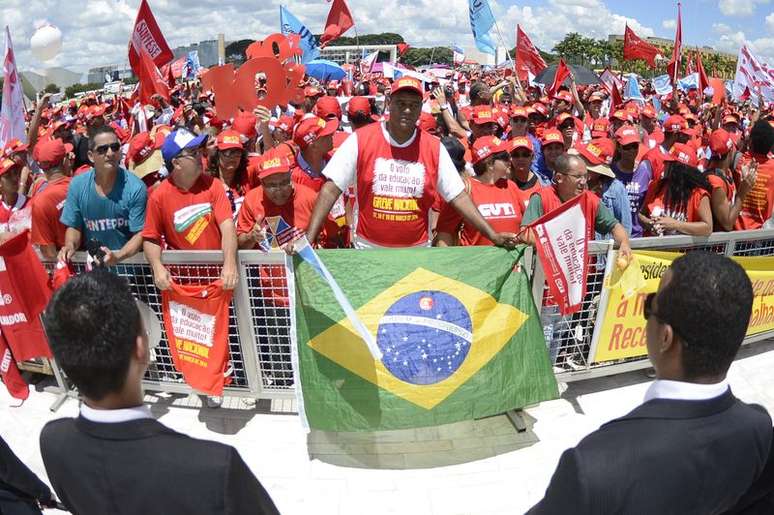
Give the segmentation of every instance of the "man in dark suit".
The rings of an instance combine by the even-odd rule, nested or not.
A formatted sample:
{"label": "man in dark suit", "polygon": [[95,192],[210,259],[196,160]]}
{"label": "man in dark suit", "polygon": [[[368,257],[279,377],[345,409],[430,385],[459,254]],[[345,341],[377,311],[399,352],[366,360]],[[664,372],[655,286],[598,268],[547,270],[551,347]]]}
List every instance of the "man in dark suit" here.
{"label": "man in dark suit", "polygon": [[153,419],[143,400],[142,380],[149,361],[148,342],[137,307],[125,281],[112,273],[99,269],[72,278],[55,294],[44,315],[44,322],[54,356],[83,397],[79,418],[53,420],[43,428],[40,438],[43,461],[54,489],[66,507],[76,515],[133,514],[278,514],[270,497],[233,447],[214,442],[194,439],[170,429]]}
{"label": "man in dark suit", "polygon": [[730,259],[709,253],[691,252],[677,259],[663,275],[657,292],[647,296],[644,307],[648,355],[655,369],[657,378],[647,391],[644,403],[627,415],[606,424],[563,453],[543,500],[530,510],[530,514],[657,514],[662,515],[717,514],[737,508],[742,500],[747,509],[766,497],[772,485],[760,485],[772,445],[772,420],[761,406],[746,404],[734,397],[725,378],[744,336],[751,314],[753,295],[751,282],[741,267]]}
{"label": "man in dark suit", "polygon": [[49,487],[38,478],[13,452],[4,440],[0,437],[0,515],[22,515],[41,514],[40,507],[56,507],[57,503]]}

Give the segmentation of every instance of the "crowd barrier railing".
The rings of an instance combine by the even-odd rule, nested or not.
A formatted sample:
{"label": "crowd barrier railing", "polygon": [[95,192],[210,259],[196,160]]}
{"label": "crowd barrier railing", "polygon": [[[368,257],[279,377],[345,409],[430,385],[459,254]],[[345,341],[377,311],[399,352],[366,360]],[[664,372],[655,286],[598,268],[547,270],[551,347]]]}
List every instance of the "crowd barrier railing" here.
{"label": "crowd barrier railing", "polygon": [[[294,320],[290,308],[288,284],[293,285],[292,268],[284,253],[265,253],[258,251],[239,251],[239,279],[229,311],[229,381],[223,395],[259,399],[290,399],[295,397],[290,346]],[[649,366],[647,357],[640,357],[608,362],[593,362],[590,358],[599,321],[603,319],[608,304],[607,291],[603,286],[604,278],[614,264],[611,242],[596,241],[589,244],[591,259],[587,280],[588,292],[579,312],[559,323],[559,333],[545,337],[558,343],[558,353],[571,357],[569,369],[557,372],[557,379],[571,381],[616,374]],[[174,367],[163,322],[161,293],[155,286],[151,269],[143,255],[139,254],[113,268],[116,273],[126,278],[136,299],[149,307],[159,323],[160,338],[152,348],[150,365],[144,380],[145,390],[187,394],[195,393]],[[714,234],[706,238],[675,236],[631,240],[633,249],[683,252],[700,249],[732,256],[774,256],[774,229]],[[163,261],[177,282],[185,284],[210,282],[220,275],[222,259],[221,251],[169,251],[163,253]],[[545,316],[550,297],[545,291],[544,275],[534,252],[529,249],[525,255],[525,263],[533,281],[533,295],[539,311]],[[77,396],[60,367],[52,359],[52,365],[62,397],[51,408],[56,410],[66,396]],[[85,253],[78,252],[72,262],[77,273],[85,270]],[[750,343],[774,336],[772,331],[745,340]],[[47,261],[45,265],[50,270],[55,264]]]}

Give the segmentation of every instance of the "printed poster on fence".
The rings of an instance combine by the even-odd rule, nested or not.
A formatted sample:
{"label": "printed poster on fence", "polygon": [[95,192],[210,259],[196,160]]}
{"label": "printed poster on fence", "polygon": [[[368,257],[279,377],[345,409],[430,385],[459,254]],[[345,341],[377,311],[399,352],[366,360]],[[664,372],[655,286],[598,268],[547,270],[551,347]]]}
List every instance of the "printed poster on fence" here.
{"label": "printed poster on fence", "polygon": [[233,291],[223,290],[221,280],[205,286],[184,286],[173,283],[169,289],[162,292],[163,318],[171,355],[176,369],[182,373],[185,380],[191,387],[206,394],[218,396],[222,394],[225,381],[224,373],[228,364],[228,311]]}
{"label": "printed poster on fence", "polygon": [[[620,287],[616,286],[610,289],[609,301],[592,361],[600,362],[647,355],[645,327],[643,312],[646,295],[657,290],[661,277],[671,264],[681,254],[664,252],[638,252],[636,254],[646,286],[633,296],[626,299]],[[751,319],[746,335],[750,336],[774,330],[774,256],[768,257],[733,257],[747,272],[753,285],[754,296]]]}

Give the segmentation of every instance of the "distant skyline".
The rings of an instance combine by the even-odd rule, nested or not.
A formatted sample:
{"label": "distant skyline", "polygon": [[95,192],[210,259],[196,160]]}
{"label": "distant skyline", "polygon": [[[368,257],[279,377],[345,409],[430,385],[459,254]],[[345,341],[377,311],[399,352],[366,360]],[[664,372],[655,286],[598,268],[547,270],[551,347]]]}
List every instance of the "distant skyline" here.
{"label": "distant skyline", "polygon": [[[141,0],[4,0],[0,9],[0,23],[10,27],[20,69],[35,70],[58,66],[82,73],[93,67],[125,62],[129,35]],[[668,0],[653,0],[645,2],[598,0],[489,0],[506,46],[513,47],[515,27],[518,22],[539,48],[548,51],[570,31],[598,39],[607,38],[608,34],[622,34],[626,22],[641,36],[673,38],[677,4]],[[175,47],[214,38],[222,31],[229,41],[246,38],[260,39],[279,30],[279,1],[257,2],[253,0],[148,0],[170,47]],[[447,46],[454,43],[467,47],[474,47],[468,17],[468,0],[448,0],[440,4],[435,0],[386,0],[379,2],[364,0],[347,0],[356,24],[346,35],[388,32],[400,33],[412,46]],[[770,0],[683,0],[683,42],[688,45],[708,46],[734,54],[745,40],[770,63],[774,63],[774,14]],[[29,39],[37,26],[46,22],[56,25],[63,32],[63,49],[59,56],[48,62],[37,61],[29,52]],[[283,3],[314,33],[321,33],[330,4],[322,0],[294,0]]]}

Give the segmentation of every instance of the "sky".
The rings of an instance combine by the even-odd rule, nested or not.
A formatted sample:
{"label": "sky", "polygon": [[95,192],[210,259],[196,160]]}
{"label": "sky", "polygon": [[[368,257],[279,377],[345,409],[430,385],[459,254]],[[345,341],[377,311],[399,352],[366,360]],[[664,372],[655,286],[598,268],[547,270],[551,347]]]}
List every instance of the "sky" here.
{"label": "sky", "polygon": [[[140,0],[1,0],[0,5],[0,25],[10,26],[19,69],[37,70],[52,66],[61,66],[81,73],[92,67],[125,62],[127,45]],[[578,32],[587,37],[603,38],[612,33],[622,34],[626,22],[641,36],[657,36],[673,39],[677,11],[676,2],[665,0],[612,1],[608,0],[489,0],[506,46],[513,47],[516,23],[520,24],[537,46],[548,51],[569,32]],[[171,48],[213,38],[223,31],[228,41],[246,38],[260,39],[279,30],[279,7],[282,2],[314,33],[321,33],[330,4],[323,0],[148,0],[160,26]],[[468,0],[347,0],[356,25],[344,35],[386,32],[399,32],[412,46],[455,45],[474,47],[468,17]],[[735,54],[745,41],[768,62],[774,64],[774,2],[770,0],[682,0],[683,44],[705,45]],[[45,62],[37,61],[29,52],[29,39],[37,27],[47,22],[56,26],[63,32],[63,49],[55,59]]]}

